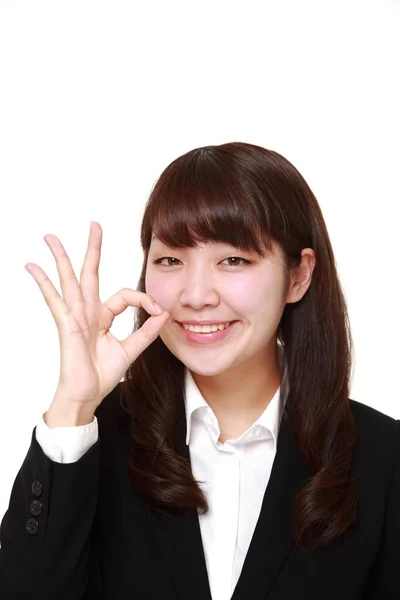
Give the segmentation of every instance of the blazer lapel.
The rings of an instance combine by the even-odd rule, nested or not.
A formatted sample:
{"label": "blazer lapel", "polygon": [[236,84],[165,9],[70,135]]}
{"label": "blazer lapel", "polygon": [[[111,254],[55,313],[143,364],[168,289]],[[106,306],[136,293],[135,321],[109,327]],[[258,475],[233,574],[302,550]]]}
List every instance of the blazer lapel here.
{"label": "blazer lapel", "polygon": [[[165,516],[149,506],[149,517],[158,540],[159,546],[172,578],[180,600],[212,600],[202,542],[200,526],[197,512],[193,513],[186,517],[178,516]],[[186,444],[186,417],[184,404],[178,414],[177,437],[177,452],[190,463],[190,457],[189,448]]]}
{"label": "blazer lapel", "polygon": [[[292,533],[292,527],[294,512],[294,498],[297,491],[304,486],[312,474],[304,462],[293,436],[288,412],[290,405],[290,393],[289,393],[278,436],[277,450],[268,485],[264,495],[260,513],[242,571],[232,596],[232,600],[265,600],[288,555],[294,544]],[[165,561],[175,585],[180,600],[212,600],[209,584],[198,516],[197,512],[186,517],[178,516],[164,516],[149,506],[149,516]],[[186,421],[184,406],[179,415],[177,448],[179,453],[190,462],[189,448],[186,444]]]}
{"label": "blazer lapel", "polygon": [[278,437],[277,450],[270,477],[264,496],[260,513],[239,579],[232,595],[232,600],[264,600],[268,595],[288,556],[294,545],[294,540],[292,532],[294,513],[294,501],[297,491],[303,487],[313,475],[311,471],[304,462],[292,431],[289,414],[290,398],[289,394],[281,424]]}

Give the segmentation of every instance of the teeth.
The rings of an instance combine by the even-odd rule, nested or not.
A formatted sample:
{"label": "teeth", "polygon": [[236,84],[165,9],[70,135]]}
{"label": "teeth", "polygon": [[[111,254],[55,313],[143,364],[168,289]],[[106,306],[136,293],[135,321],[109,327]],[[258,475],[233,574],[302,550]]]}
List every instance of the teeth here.
{"label": "teeth", "polygon": [[222,330],[228,327],[232,323],[230,322],[226,323],[211,325],[206,325],[202,326],[196,325],[189,325],[183,324],[183,327],[187,330],[195,332],[205,333],[214,332],[212,331]]}

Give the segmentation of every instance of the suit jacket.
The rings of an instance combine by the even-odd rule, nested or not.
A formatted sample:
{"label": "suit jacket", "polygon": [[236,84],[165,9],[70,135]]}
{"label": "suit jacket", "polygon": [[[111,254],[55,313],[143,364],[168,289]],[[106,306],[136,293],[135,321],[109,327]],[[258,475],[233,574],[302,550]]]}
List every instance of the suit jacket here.
{"label": "suit jacket", "polygon": [[[211,600],[197,513],[185,518],[164,516],[152,509],[134,488],[128,469],[128,455],[132,442],[129,417],[119,405],[120,383],[97,408],[99,439],[76,463],[56,464],[44,454],[33,433],[29,450],[13,485],[9,507],[2,520],[0,531],[0,596],[2,600],[42,599],[65,600]],[[358,521],[347,533],[328,546],[304,555],[296,549],[292,535],[293,502],[296,491],[306,483],[311,474],[302,459],[293,437],[289,419],[282,421],[275,460],[254,534],[232,600],[286,600],[293,598],[312,600],[399,600],[400,593],[400,421],[351,399],[351,404],[358,428],[358,438],[354,456],[354,468],[359,497]],[[189,450],[185,443],[186,425],[184,410],[180,413],[178,439],[180,453],[190,460]]]}

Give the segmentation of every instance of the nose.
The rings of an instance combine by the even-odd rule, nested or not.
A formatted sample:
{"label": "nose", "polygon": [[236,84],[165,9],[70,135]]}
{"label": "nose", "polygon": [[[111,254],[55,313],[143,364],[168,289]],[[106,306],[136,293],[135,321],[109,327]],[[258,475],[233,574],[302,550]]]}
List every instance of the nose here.
{"label": "nose", "polygon": [[197,310],[199,310],[204,306],[215,306],[219,304],[220,300],[220,295],[215,286],[215,283],[211,275],[204,272],[198,272],[187,278],[182,287],[180,299],[182,305],[191,306]]}

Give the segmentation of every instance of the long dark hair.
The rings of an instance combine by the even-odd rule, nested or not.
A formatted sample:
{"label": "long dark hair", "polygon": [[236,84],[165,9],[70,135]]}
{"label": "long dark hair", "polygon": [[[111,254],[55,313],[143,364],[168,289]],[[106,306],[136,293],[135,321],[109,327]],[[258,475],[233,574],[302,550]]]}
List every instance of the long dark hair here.
{"label": "long dark hair", "polygon": [[[159,177],[146,203],[141,230],[141,243],[144,253],[143,266],[137,289],[144,292],[147,259],[153,233],[172,248],[193,248],[197,243],[211,241],[229,243],[243,251],[254,251],[264,258],[272,249],[272,240],[280,245],[284,253],[287,282],[292,269],[300,264],[302,248],[311,248],[315,251],[316,262],[310,286],[299,302],[286,304],[277,332],[277,338],[284,348],[290,399],[290,421],[302,455],[314,475],[296,495],[293,533],[296,546],[306,551],[328,543],[347,530],[356,518],[357,493],[351,465],[357,434],[349,397],[353,347],[345,298],[339,281],[332,248],[322,213],[315,196],[298,170],[280,153],[247,143],[234,142],[193,149],[174,160]],[[130,469],[135,486],[151,505],[161,512],[198,511],[204,514],[208,509],[206,498],[193,476],[189,463],[176,450],[176,430],[178,409],[184,401],[185,366],[168,349],[159,336],[129,367],[121,384],[126,406],[131,418],[133,446]],[[134,332],[150,317],[142,307],[136,312]]]}

